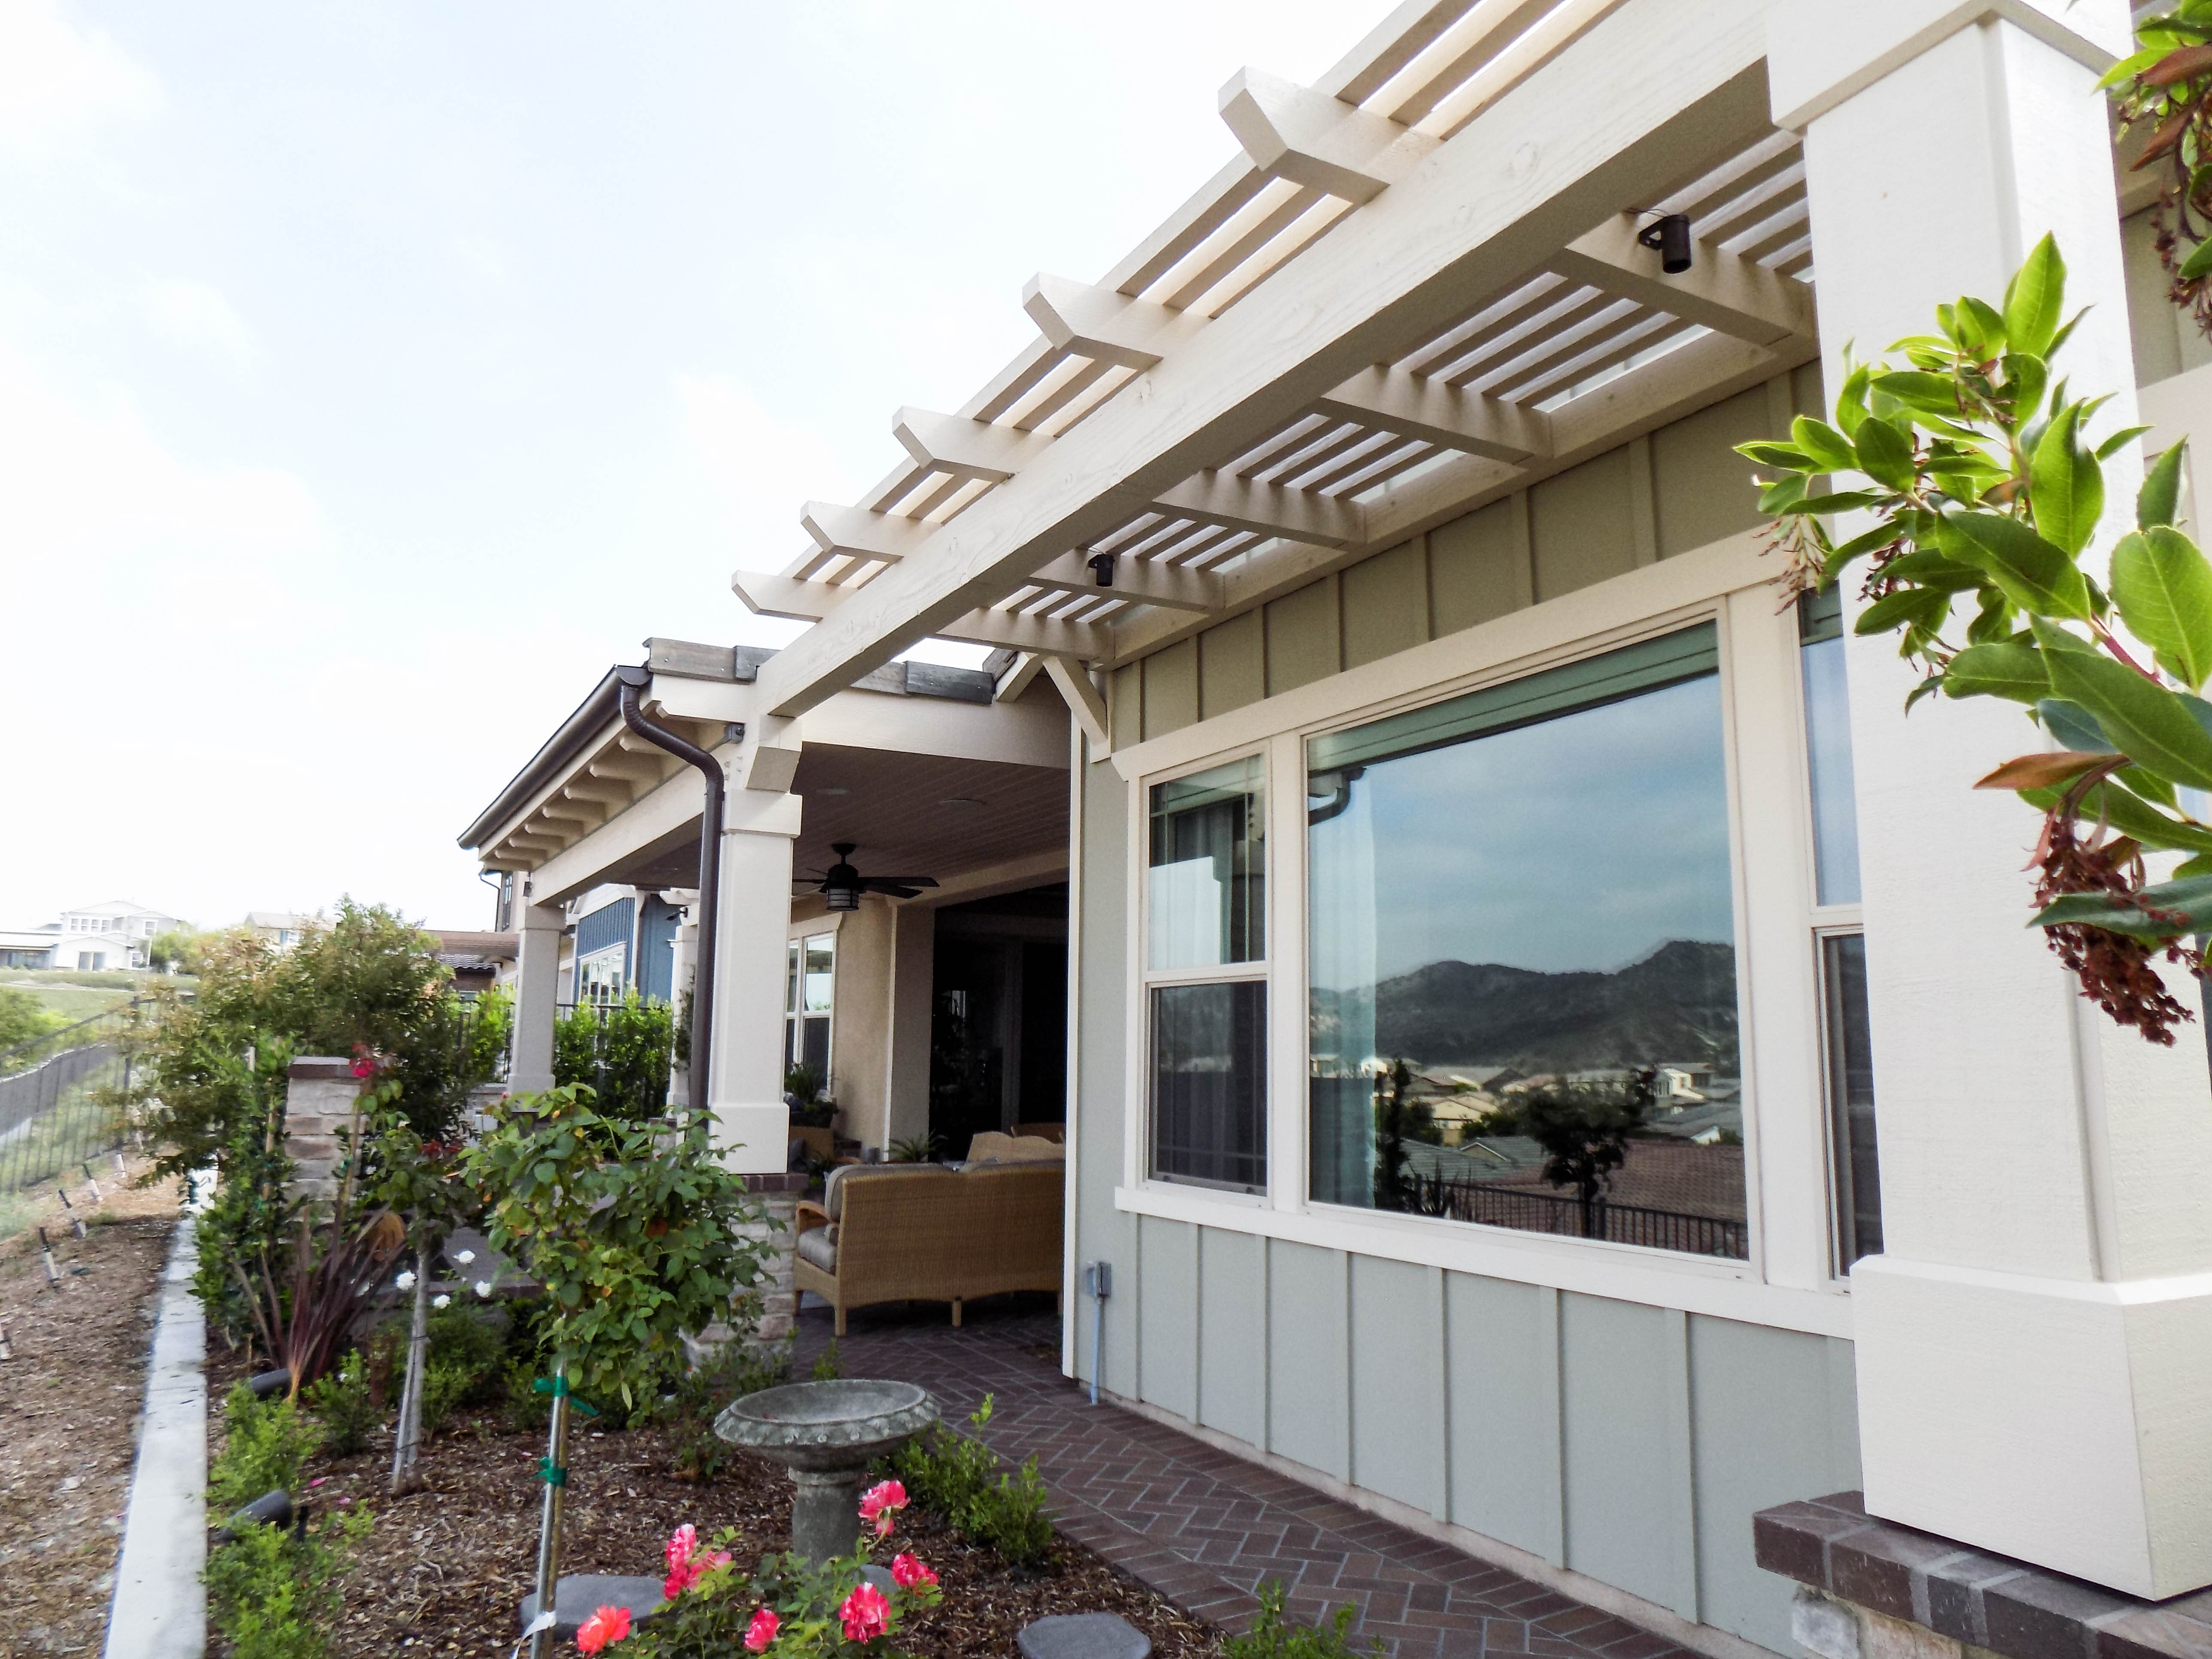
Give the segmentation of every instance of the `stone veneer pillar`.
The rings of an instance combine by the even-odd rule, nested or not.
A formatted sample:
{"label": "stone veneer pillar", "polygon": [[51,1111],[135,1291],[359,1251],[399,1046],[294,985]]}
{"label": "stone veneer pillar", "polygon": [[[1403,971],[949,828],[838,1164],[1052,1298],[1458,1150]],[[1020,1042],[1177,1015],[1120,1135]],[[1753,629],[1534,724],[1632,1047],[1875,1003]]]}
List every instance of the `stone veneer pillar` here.
{"label": "stone veneer pillar", "polygon": [[[2167,1596],[2212,1583],[2212,1107],[2202,1027],[2186,1026],[2176,1048],[2154,1048],[2082,1000],[2027,921],[2035,815],[2012,797],[1968,787],[1998,761],[2046,744],[2014,707],[1988,698],[1901,708],[1914,679],[1889,639],[1847,636],[1887,1254],[1858,1262],[1852,1285],[1865,1509],[1878,1517],[2142,1596]],[[2045,232],[2055,232],[2069,270],[2068,310],[2089,309],[2056,368],[2084,393],[2113,393],[2092,432],[2133,424],[2135,398],[2113,167],[2097,75],[2132,39],[2121,0],[1858,0],[1847,5],[1778,4],[1769,15],[1769,76],[1777,125],[1803,133],[1824,368],[1832,391],[1849,349],[1863,360],[1905,334],[1931,332],[1935,306],[1967,294],[2000,300],[2006,278]],[[2130,511],[2141,462],[2130,452],[2107,464],[2108,526]]]}
{"label": "stone veneer pillar", "polygon": [[323,1202],[335,1199],[337,1190],[336,1171],[343,1153],[337,1133],[349,1122],[361,1087],[349,1057],[304,1056],[293,1059],[288,1071],[285,1152],[298,1168],[291,1189],[294,1195]]}

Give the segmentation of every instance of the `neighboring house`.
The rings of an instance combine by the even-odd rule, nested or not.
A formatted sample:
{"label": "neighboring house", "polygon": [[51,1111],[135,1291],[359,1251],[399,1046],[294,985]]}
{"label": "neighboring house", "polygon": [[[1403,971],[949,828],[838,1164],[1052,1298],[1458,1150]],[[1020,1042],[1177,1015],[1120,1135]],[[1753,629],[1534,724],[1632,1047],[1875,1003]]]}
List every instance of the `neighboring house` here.
{"label": "neighboring house", "polygon": [[94,970],[144,967],[148,959],[147,946],[156,935],[186,926],[179,918],[126,901],[113,902],[63,912],[57,927],[59,936],[53,947],[50,967]]}
{"label": "neighboring house", "polygon": [[299,944],[310,927],[316,925],[318,918],[291,913],[255,911],[247,913],[243,924],[254,936],[283,951]]}
{"label": "neighboring house", "polygon": [[439,943],[438,961],[453,971],[454,989],[464,997],[472,998],[499,983],[503,975],[511,972],[517,952],[517,941],[514,933],[434,929],[429,930]]}
{"label": "neighboring house", "polygon": [[[2212,429],[2212,355],[2165,300],[2140,173],[2120,193],[2097,76],[2130,42],[2118,0],[1832,7],[1728,0],[1403,6],[1310,88],[1245,70],[1221,102],[1242,151],[1095,284],[1039,276],[1024,301],[1041,335],[954,414],[899,411],[900,464],[855,504],[806,503],[799,557],[733,585],[756,610],[820,622],[778,653],[649,641],[646,710],[714,748],[728,777],[708,1103],[740,1169],[779,1165],[779,1056],[822,1054],[861,1139],[965,1127],[1060,1073],[1070,1110],[1065,1367],[1127,1403],[1716,1656],[1794,1649],[1790,1585],[1753,1560],[1754,1511],[1857,1487],[1870,1513],[1938,1535],[1913,1561],[1996,1553],[2143,1597],[2212,1584],[2212,1439],[2201,1428],[2212,1356],[2212,1101],[2201,1034],[2156,1049],[2086,1006],[2025,918],[2032,816],[1966,786],[2033,739],[2016,713],[1977,702],[1902,709],[1913,680],[1887,639],[1852,635],[1861,595],[1780,606],[1738,442],[1780,437],[1862,358],[1965,294],[1991,296],[2046,228],[2060,237],[2081,318],[2060,367],[2155,445]],[[563,905],[599,886],[695,880],[700,780],[622,728],[611,674],[463,838],[519,889],[518,1085],[547,1076]],[[1542,1143],[1453,1107],[1454,1146],[1394,1136],[1376,1097],[1382,1061],[1407,1058],[1435,1104],[1473,1096],[1522,1120],[1565,1091],[1660,1067],[1662,1113],[1593,1203],[1545,1179]],[[932,635],[1005,648],[977,702],[919,702],[898,654]],[[915,896],[784,896],[848,840],[860,872],[939,876]],[[1692,260],[1671,276],[1637,239],[1655,212],[1688,216]],[[1927,1619],[1901,1565],[1866,1557],[1869,1598]],[[1103,1311],[1079,1297],[1091,1262],[1115,1269]]]}
{"label": "neighboring house", "polygon": [[40,929],[0,931],[0,968],[45,969],[53,967],[56,951],[60,941],[58,924],[49,924]]}

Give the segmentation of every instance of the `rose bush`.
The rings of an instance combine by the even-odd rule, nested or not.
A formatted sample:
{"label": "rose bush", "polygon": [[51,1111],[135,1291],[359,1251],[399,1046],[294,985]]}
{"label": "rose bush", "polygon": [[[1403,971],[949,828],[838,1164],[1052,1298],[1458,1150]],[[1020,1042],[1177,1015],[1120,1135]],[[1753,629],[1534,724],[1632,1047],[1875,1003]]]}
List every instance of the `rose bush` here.
{"label": "rose bush", "polygon": [[703,1542],[690,1522],[678,1528],[665,1547],[664,1604],[648,1624],[632,1628],[626,1613],[604,1608],[579,1633],[578,1646],[592,1654],[619,1643],[619,1659],[712,1659],[738,1648],[766,1659],[850,1659],[856,1655],[890,1653],[890,1638],[909,1611],[939,1605],[942,1594],[936,1574],[910,1552],[899,1552],[890,1566],[894,1589],[887,1593],[864,1576],[878,1543],[895,1530],[896,1516],[908,1502],[899,1482],[887,1480],[868,1490],[859,1507],[861,1530],[854,1553],[817,1566],[792,1553],[769,1559],[750,1577],[736,1571],[731,1547],[738,1539],[732,1528]]}

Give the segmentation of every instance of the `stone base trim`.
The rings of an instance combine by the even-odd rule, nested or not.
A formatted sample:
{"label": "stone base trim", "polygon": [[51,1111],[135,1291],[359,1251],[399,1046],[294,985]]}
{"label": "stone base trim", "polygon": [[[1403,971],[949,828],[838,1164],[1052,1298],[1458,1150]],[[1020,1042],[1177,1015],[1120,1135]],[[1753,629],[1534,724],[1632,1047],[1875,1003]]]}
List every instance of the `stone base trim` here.
{"label": "stone base trim", "polygon": [[1802,1585],[1793,1611],[1793,1635],[1822,1659],[2179,1659],[2212,1656],[2212,1589],[2152,1602],[1869,1516],[1858,1492],[1846,1492],[1763,1510],[1753,1518],[1759,1565]]}
{"label": "stone base trim", "polygon": [[1771,1650],[1734,1633],[1684,1619],[1673,1610],[1500,1540],[1434,1516],[1397,1499],[1353,1485],[1151,1404],[1102,1389],[1100,1396],[1121,1408],[1291,1480],[1334,1499],[1632,1624],[1709,1659],[1776,1659]]}

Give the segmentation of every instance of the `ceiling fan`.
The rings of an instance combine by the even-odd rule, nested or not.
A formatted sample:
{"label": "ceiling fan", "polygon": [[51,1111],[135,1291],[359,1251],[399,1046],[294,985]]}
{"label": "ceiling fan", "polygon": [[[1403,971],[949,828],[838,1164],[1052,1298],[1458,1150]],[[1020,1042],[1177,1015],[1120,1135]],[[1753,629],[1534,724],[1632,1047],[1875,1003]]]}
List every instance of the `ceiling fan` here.
{"label": "ceiling fan", "polygon": [[839,860],[817,879],[803,877],[802,884],[811,880],[825,899],[827,908],[833,912],[858,910],[863,892],[878,892],[905,899],[916,896],[922,889],[937,887],[937,879],[926,876],[862,876],[849,860],[858,844],[841,842],[831,846]]}

